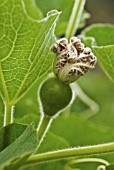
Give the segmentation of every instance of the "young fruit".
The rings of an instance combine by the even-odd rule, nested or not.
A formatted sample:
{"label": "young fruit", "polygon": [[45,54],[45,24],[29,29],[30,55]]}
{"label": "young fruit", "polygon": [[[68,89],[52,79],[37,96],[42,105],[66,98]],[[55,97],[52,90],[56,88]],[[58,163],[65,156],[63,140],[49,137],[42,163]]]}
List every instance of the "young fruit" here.
{"label": "young fruit", "polygon": [[39,92],[40,100],[41,101],[44,114],[49,115],[47,116],[52,116],[56,115],[56,114],[67,106],[70,102],[72,98],[72,91],[69,85],[67,84],[65,84],[57,79],[58,78],[51,78],[47,79],[47,80],[42,83],[44,84],[42,84]]}

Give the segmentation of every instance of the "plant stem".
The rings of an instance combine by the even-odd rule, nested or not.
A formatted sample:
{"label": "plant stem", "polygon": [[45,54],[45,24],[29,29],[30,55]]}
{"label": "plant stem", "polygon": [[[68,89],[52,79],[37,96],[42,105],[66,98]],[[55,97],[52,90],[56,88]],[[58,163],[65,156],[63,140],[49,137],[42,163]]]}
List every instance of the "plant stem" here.
{"label": "plant stem", "polygon": [[5,103],[5,107],[4,120],[4,126],[5,126],[12,123],[13,121],[13,106],[8,103]]}
{"label": "plant stem", "polygon": [[79,25],[79,24],[83,10],[86,0],[75,0],[74,6],[72,12],[71,16],[69,20],[68,26],[66,32],[66,37],[68,40],[72,37],[71,36],[75,35],[76,32]]}
{"label": "plant stem", "polygon": [[74,92],[74,95],[79,97],[88,107],[89,105],[89,107],[92,111],[91,113],[91,111],[86,113],[86,112],[83,113],[82,111],[81,115],[84,117],[86,118],[84,119],[87,119],[96,114],[97,112],[98,114],[99,109],[99,105],[93,100],[88,96],[87,95],[80,87],[75,81],[74,83],[73,83],[70,85]]}
{"label": "plant stem", "polygon": [[50,152],[40,154],[31,156],[26,163],[29,164],[34,163],[38,163],[42,162],[55,160],[68,158],[73,157],[78,157],[90,155],[102,154],[105,153],[114,152],[114,142],[110,143],[100,144],[97,145],[80,147],[68,149],[61,150]]}
{"label": "plant stem", "polygon": [[66,164],[65,169],[71,170],[69,169],[73,170],[74,170],[74,168],[72,169],[71,166],[75,164],[87,162],[95,162],[100,163],[105,166],[105,167],[110,165],[111,164],[107,161],[103,159],[99,158],[81,158],[83,159],[78,159],[72,160],[68,163]]}
{"label": "plant stem", "polygon": [[80,159],[72,160],[69,162],[69,166],[70,165],[86,162],[98,162],[103,164],[107,166],[109,166],[110,163],[107,161],[103,159],[99,158],[84,158]]}
{"label": "plant stem", "polygon": [[51,124],[52,120],[52,118],[46,115],[43,115],[41,118],[37,131],[38,141],[39,139],[39,144],[37,149],[38,149],[40,145],[43,140],[43,139]]}

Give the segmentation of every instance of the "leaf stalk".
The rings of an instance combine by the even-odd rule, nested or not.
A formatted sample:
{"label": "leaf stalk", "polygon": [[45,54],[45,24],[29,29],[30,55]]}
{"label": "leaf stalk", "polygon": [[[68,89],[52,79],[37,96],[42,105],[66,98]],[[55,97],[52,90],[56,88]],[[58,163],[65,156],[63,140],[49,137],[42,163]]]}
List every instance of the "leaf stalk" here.
{"label": "leaf stalk", "polygon": [[47,132],[48,131],[52,121],[52,117],[50,117],[44,114],[44,115],[41,116],[41,119],[39,125],[37,129],[37,135],[39,143],[38,148],[37,146],[36,153],[37,151],[40,146],[40,145],[44,138]]}
{"label": "leaf stalk", "polygon": [[84,7],[86,0],[75,0],[74,7],[73,5],[72,13],[70,17],[66,32],[66,37],[69,41],[71,37],[71,36],[75,35],[76,32],[78,28],[81,18]]}
{"label": "leaf stalk", "polygon": [[31,156],[27,161],[26,164],[39,163],[48,161],[59,160],[68,158],[73,157],[80,157],[90,155],[104,154],[105,153],[114,152],[114,142],[111,143],[99,144],[91,146],[89,146],[79,147],[66,149],[55,151],[39,154]]}
{"label": "leaf stalk", "polygon": [[9,124],[13,123],[13,110],[14,106],[10,105],[9,103],[5,103],[5,107],[4,118],[4,126],[8,125]]}

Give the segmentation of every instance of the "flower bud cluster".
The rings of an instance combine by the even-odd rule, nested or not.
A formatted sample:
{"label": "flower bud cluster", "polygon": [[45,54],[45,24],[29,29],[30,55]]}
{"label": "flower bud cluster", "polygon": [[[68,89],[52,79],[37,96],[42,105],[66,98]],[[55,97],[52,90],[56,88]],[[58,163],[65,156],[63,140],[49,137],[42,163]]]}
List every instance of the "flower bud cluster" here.
{"label": "flower bud cluster", "polygon": [[61,39],[57,41],[57,43],[52,46],[52,51],[56,54],[56,58],[55,59],[53,68],[55,73],[60,80],[66,83],[70,83],[75,81],[76,80],[81,76],[85,74],[89,69],[93,69],[95,65],[97,60],[95,56],[92,52],[90,48],[85,46],[81,41],[81,40],[76,37],[71,37],[69,45],[66,38],[61,38]]}

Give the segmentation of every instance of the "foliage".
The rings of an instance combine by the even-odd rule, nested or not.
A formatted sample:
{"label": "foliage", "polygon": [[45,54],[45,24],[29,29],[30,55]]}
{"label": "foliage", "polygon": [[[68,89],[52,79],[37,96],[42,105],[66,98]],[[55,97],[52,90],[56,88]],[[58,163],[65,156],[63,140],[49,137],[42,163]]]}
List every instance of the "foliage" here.
{"label": "foliage", "polygon": [[[57,11],[54,11],[50,12],[45,20],[38,22],[32,19],[27,12],[26,8],[25,7],[24,1],[22,1],[22,2],[18,0],[18,2],[14,1],[11,2],[10,7],[9,5],[9,1],[5,1],[4,3],[1,3],[1,20],[2,24],[1,35],[1,53],[0,62],[1,60],[0,71],[1,78],[0,85],[0,92],[3,98],[4,98],[14,104],[28,89],[32,84],[38,78],[47,71],[48,71],[51,65],[53,57],[50,53],[50,47],[54,41],[53,31],[55,24],[55,22],[59,14]],[[49,58],[48,62],[48,66],[47,63],[47,58]],[[11,9],[12,5],[14,7]],[[7,8],[4,7],[7,6]]]}
{"label": "foliage", "polygon": [[[102,164],[98,162],[86,163],[76,163],[70,164],[70,159],[59,160],[52,162],[45,162],[42,164],[28,164],[30,160],[30,156],[35,153],[38,155],[48,152],[63,149],[81,146],[86,146],[112,142],[114,138],[113,116],[114,104],[113,106],[114,97],[113,93],[114,89],[114,39],[114,25],[108,24],[95,24],[84,29],[79,36],[86,45],[92,48],[92,50],[98,59],[98,63],[104,72],[102,72],[98,66],[94,71],[89,73],[76,82],[83,88],[74,89],[74,93],[77,95],[69,107],[60,114],[57,118],[53,118],[53,122],[44,139],[41,144],[37,139],[37,135],[36,128],[39,123],[41,110],[37,95],[39,86],[43,80],[47,77],[48,73],[52,71],[52,64],[54,59],[54,55],[50,49],[56,38],[55,35],[59,37],[65,34],[69,21],[74,2],[74,0],[69,1],[69,0],[64,1],[60,0],[56,2],[51,0],[42,1],[22,0],[18,0],[4,1],[0,0],[0,80],[0,128],[0,169],[11,170],[16,169],[25,170],[48,169],[46,170],[57,169],[61,170],[64,169],[75,169],[88,170],[95,169]],[[3,117],[4,108],[12,107],[15,104],[14,113],[14,123],[8,125],[3,127],[4,115]],[[113,168],[113,161],[114,153],[108,153],[104,156],[101,151],[98,155],[94,155],[94,157],[108,162],[107,169]],[[85,20],[91,15],[84,11],[83,11],[78,28],[82,28],[85,24]],[[62,15],[57,11],[62,11]],[[107,74],[110,79],[109,80],[106,76]],[[34,121],[34,125],[30,123]],[[91,154],[89,157],[93,158]],[[87,155],[83,156],[87,158]]]}
{"label": "foliage", "polygon": [[25,126],[24,125],[12,124],[13,125],[9,125],[0,130],[1,147],[0,150],[1,150],[0,155],[0,159],[1,169],[12,169],[19,168],[34,151],[35,150],[37,145],[36,134],[34,129],[32,125],[31,124],[28,128]]}
{"label": "foliage", "polygon": [[[87,37],[87,39],[86,43],[90,45],[92,48],[94,52],[98,58],[99,62],[101,65],[103,69],[113,82],[114,80],[114,62],[113,58],[114,44],[114,39],[112,38],[114,35],[114,26],[110,24],[96,24],[94,25],[93,25],[83,31],[82,34]],[[92,38],[90,37],[94,37],[94,39]]]}

